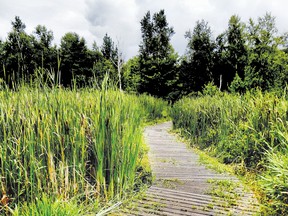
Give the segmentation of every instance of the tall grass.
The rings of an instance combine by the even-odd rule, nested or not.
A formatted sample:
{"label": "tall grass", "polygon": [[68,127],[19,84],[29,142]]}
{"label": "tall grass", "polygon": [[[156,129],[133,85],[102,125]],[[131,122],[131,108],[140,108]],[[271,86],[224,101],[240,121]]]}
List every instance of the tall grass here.
{"label": "tall grass", "polygon": [[176,103],[171,112],[175,128],[181,129],[183,135],[189,138],[192,144],[206,150],[226,163],[235,163],[239,164],[247,170],[256,172],[261,180],[259,182],[265,193],[270,200],[269,203],[274,203],[269,211],[281,212],[286,214],[288,211],[287,199],[288,200],[287,188],[288,170],[288,161],[284,160],[288,147],[287,125],[288,115],[288,101],[283,97],[278,97],[272,93],[263,93],[257,91],[253,93],[248,93],[242,96],[225,94],[217,94],[214,96],[205,96],[198,98],[185,98]]}
{"label": "tall grass", "polygon": [[156,120],[168,118],[169,109],[168,102],[158,98],[155,98],[145,94],[142,95],[139,95],[138,99],[139,99],[140,106],[145,110],[146,116],[145,114],[146,122],[152,122]]}
{"label": "tall grass", "polygon": [[48,201],[59,200],[69,200],[76,197],[79,203],[108,201],[115,198],[120,198],[129,190],[133,189],[136,176],[136,170],[139,165],[139,150],[142,140],[142,126],[147,112],[153,111],[157,105],[147,108],[143,107],[138,97],[124,94],[120,92],[107,90],[102,91],[85,89],[79,90],[67,90],[59,88],[33,88],[22,86],[16,91],[4,90],[0,92],[0,198],[2,198],[0,205],[0,214],[8,214],[14,206],[23,203],[34,203],[33,205],[40,206],[45,197],[49,197]]}

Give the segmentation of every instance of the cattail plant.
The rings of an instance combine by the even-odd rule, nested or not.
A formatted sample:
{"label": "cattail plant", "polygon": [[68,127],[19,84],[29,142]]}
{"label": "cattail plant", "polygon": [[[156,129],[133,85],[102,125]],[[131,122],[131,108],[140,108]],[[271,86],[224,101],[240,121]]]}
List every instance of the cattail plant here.
{"label": "cattail plant", "polygon": [[[117,91],[107,90],[78,89],[69,90],[60,88],[34,87],[28,87],[24,85],[16,91],[4,90],[0,92],[0,196],[2,200],[0,204],[0,214],[7,214],[12,212],[13,207],[26,203],[32,203],[36,206],[47,198],[49,203],[52,199],[70,200],[76,197],[83,203],[93,200],[97,203],[123,197],[125,193],[134,189],[134,182],[136,178],[136,170],[141,161],[138,159],[140,146],[142,142],[143,122],[149,111],[154,110],[161,113],[156,101],[152,98],[150,103],[143,104],[143,99]],[[165,103],[159,100],[159,105],[163,108]],[[145,100],[150,100],[149,96],[145,96]],[[158,113],[154,118],[160,117]]]}

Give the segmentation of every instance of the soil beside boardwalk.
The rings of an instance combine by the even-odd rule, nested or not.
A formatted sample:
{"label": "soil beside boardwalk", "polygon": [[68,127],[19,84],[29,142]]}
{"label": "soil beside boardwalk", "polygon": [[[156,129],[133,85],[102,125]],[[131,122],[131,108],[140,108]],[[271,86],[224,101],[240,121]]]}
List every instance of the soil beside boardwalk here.
{"label": "soil beside boardwalk", "polygon": [[150,126],[145,129],[145,139],[150,148],[149,157],[152,168],[152,172],[155,177],[153,184],[147,191],[145,196],[140,200],[135,201],[135,204],[123,215],[257,215],[258,203],[253,194],[244,188],[236,177],[228,174],[220,174],[207,168],[199,163],[199,156],[190,149],[188,149],[184,143],[177,141],[176,137],[167,132],[173,127],[171,121],[153,126]]}

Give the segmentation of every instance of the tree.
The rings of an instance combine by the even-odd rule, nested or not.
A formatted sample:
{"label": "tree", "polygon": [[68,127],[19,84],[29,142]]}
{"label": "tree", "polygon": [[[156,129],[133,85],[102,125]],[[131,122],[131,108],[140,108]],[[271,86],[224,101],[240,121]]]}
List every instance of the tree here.
{"label": "tree", "polygon": [[115,47],[114,43],[111,37],[106,33],[104,37],[103,38],[103,42],[101,47],[101,51],[104,57],[105,58],[112,61],[117,62],[118,49],[117,46]]}
{"label": "tree", "polygon": [[103,43],[101,49],[101,51],[105,59],[111,61],[112,65],[114,66],[115,70],[109,71],[110,78],[114,84],[118,83],[120,91],[122,90],[122,80],[121,76],[123,67],[124,60],[122,55],[123,55],[121,51],[119,49],[119,41],[117,46],[115,46],[113,41],[110,36],[106,33],[103,39]]}
{"label": "tree", "polygon": [[245,40],[244,33],[245,25],[240,21],[240,17],[235,15],[234,15],[230,18],[229,22],[227,35],[228,41],[228,60],[233,72],[228,80],[231,82],[233,78],[234,78],[236,73],[238,74],[240,78],[244,79],[244,70],[247,63],[247,50],[245,45],[246,41]]}
{"label": "tree", "polygon": [[285,53],[278,48],[285,43],[284,42],[281,37],[277,36],[277,30],[275,22],[275,17],[268,13],[263,17],[258,18],[258,22],[256,23],[250,18],[248,29],[248,36],[250,49],[249,51],[248,64],[245,69],[245,80],[244,80],[246,88],[254,88],[258,87],[265,90],[273,89],[277,83],[282,82],[278,80],[283,78],[283,74],[287,74],[287,69],[284,67],[279,67],[280,65],[277,66],[277,60],[282,59],[281,61],[283,62],[285,57]]}
{"label": "tree", "polygon": [[213,62],[214,54],[215,44],[212,40],[212,33],[208,23],[203,20],[201,21],[197,21],[193,32],[189,31],[186,32],[185,36],[188,40],[187,50],[187,54],[185,59],[182,63],[181,68],[181,79],[183,83],[184,94],[190,93],[193,91],[201,91],[205,84],[210,83],[213,79],[213,68],[214,60]]}
{"label": "tree", "polygon": [[34,33],[36,36],[37,42],[44,48],[49,48],[51,45],[54,38],[53,33],[50,29],[49,32],[46,27],[41,25],[37,25],[35,29]]}
{"label": "tree", "polygon": [[231,67],[228,61],[228,54],[229,56],[228,49],[227,50],[228,44],[227,34],[226,32],[217,36],[215,43],[214,59],[212,60],[214,61],[213,66],[213,79],[215,84],[218,85],[219,83],[219,90],[226,90],[228,86],[229,80],[228,82],[231,73],[235,74],[235,72],[231,71]]}
{"label": "tree", "polygon": [[247,55],[248,55],[246,43],[246,39],[244,33],[245,29],[245,25],[240,21],[240,17],[234,15],[229,19],[228,29],[224,33],[219,35],[216,39],[216,47],[214,61],[214,72],[213,70],[214,77],[214,81],[219,84],[220,90],[227,90],[231,84],[231,83],[237,76],[237,81],[242,79],[244,79],[244,75],[245,67],[247,63]]}
{"label": "tree", "polygon": [[94,87],[98,87],[100,86],[98,82],[96,81],[99,81],[98,77],[98,68],[96,65],[100,62],[104,60],[103,54],[101,53],[100,48],[96,43],[97,42],[93,42],[92,47],[92,49],[88,49],[87,52],[86,64],[91,66],[90,70],[89,68],[89,73],[87,74],[86,75],[87,84]]}
{"label": "tree", "polygon": [[169,94],[170,94],[177,78],[175,67],[177,60],[177,55],[172,47],[170,43],[170,39],[174,32],[173,28],[169,27],[164,10],[161,10],[157,13],[155,13],[152,18],[149,10],[139,24],[141,24],[142,40],[139,49],[139,68],[141,79],[139,90],[141,93],[145,92],[150,94],[154,96],[165,98],[169,98]]}
{"label": "tree", "polygon": [[57,50],[56,46],[52,47],[52,42],[54,38],[53,33],[50,29],[49,32],[46,27],[41,25],[37,25],[34,32],[33,33],[32,37],[34,52],[33,58],[35,63],[35,68],[39,68],[39,66],[42,70],[46,69],[48,70],[55,75],[54,73],[58,71],[57,64]]}
{"label": "tree", "polygon": [[86,83],[88,75],[92,66],[87,64],[87,47],[84,38],[80,38],[78,34],[74,33],[67,33],[62,37],[60,46],[61,56],[61,82],[64,86],[68,86],[72,85],[73,77],[77,81],[80,86]]}
{"label": "tree", "polygon": [[111,78],[111,74],[116,74],[114,65],[113,65],[111,61],[108,60],[102,56],[99,60],[94,63],[92,72],[93,74],[93,81],[95,81],[97,82],[93,84],[97,86],[98,87],[100,87],[105,77],[105,75],[109,75],[109,80],[108,80],[110,85],[115,86],[115,80],[112,76]]}
{"label": "tree", "polygon": [[[233,15],[230,19],[229,21],[227,33],[227,57],[225,60],[227,65],[226,69],[223,74],[224,76],[223,80],[225,81],[224,89],[228,89],[229,85],[230,86],[234,79],[236,79],[235,82],[240,81],[238,80],[243,80],[245,75],[245,68],[247,63],[248,53],[246,46],[246,40],[244,34],[245,26],[241,21],[239,16]],[[242,91],[244,89],[238,89]]]}
{"label": "tree", "polygon": [[17,15],[14,22],[12,20],[12,31],[8,33],[8,37],[5,43],[3,48],[4,52],[4,65],[5,69],[9,74],[5,77],[6,81],[10,83],[13,81],[14,83],[19,81],[22,79],[28,79],[31,73],[33,73],[34,67],[32,63],[33,50],[32,41],[30,36],[26,34],[25,30],[26,26]]}
{"label": "tree", "polygon": [[138,92],[139,87],[141,79],[140,75],[139,64],[139,57],[137,56],[135,57],[130,59],[124,64],[123,69],[123,77],[122,75],[123,83],[123,87],[125,91],[130,92]]}

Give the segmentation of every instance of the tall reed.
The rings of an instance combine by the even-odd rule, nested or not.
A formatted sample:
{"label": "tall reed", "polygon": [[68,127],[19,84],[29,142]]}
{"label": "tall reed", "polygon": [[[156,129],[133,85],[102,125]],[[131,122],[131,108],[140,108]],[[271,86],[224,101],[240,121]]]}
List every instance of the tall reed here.
{"label": "tall reed", "polygon": [[145,114],[146,120],[147,121],[153,121],[158,119],[162,119],[168,117],[169,109],[168,102],[164,100],[157,98],[155,98],[145,94],[138,96],[140,106],[145,110],[146,116]]}
{"label": "tall reed", "polygon": [[142,125],[148,110],[153,108],[146,109],[137,96],[128,95],[118,91],[85,89],[79,90],[69,90],[58,88],[33,88],[22,86],[16,91],[4,90],[0,92],[0,196],[2,200],[0,204],[0,213],[7,213],[15,204],[31,202],[42,197],[53,197],[68,200],[76,196],[83,202],[91,200],[106,201],[116,197],[121,198],[127,190],[133,190],[136,176],[136,170],[139,165],[139,150],[142,140]]}

